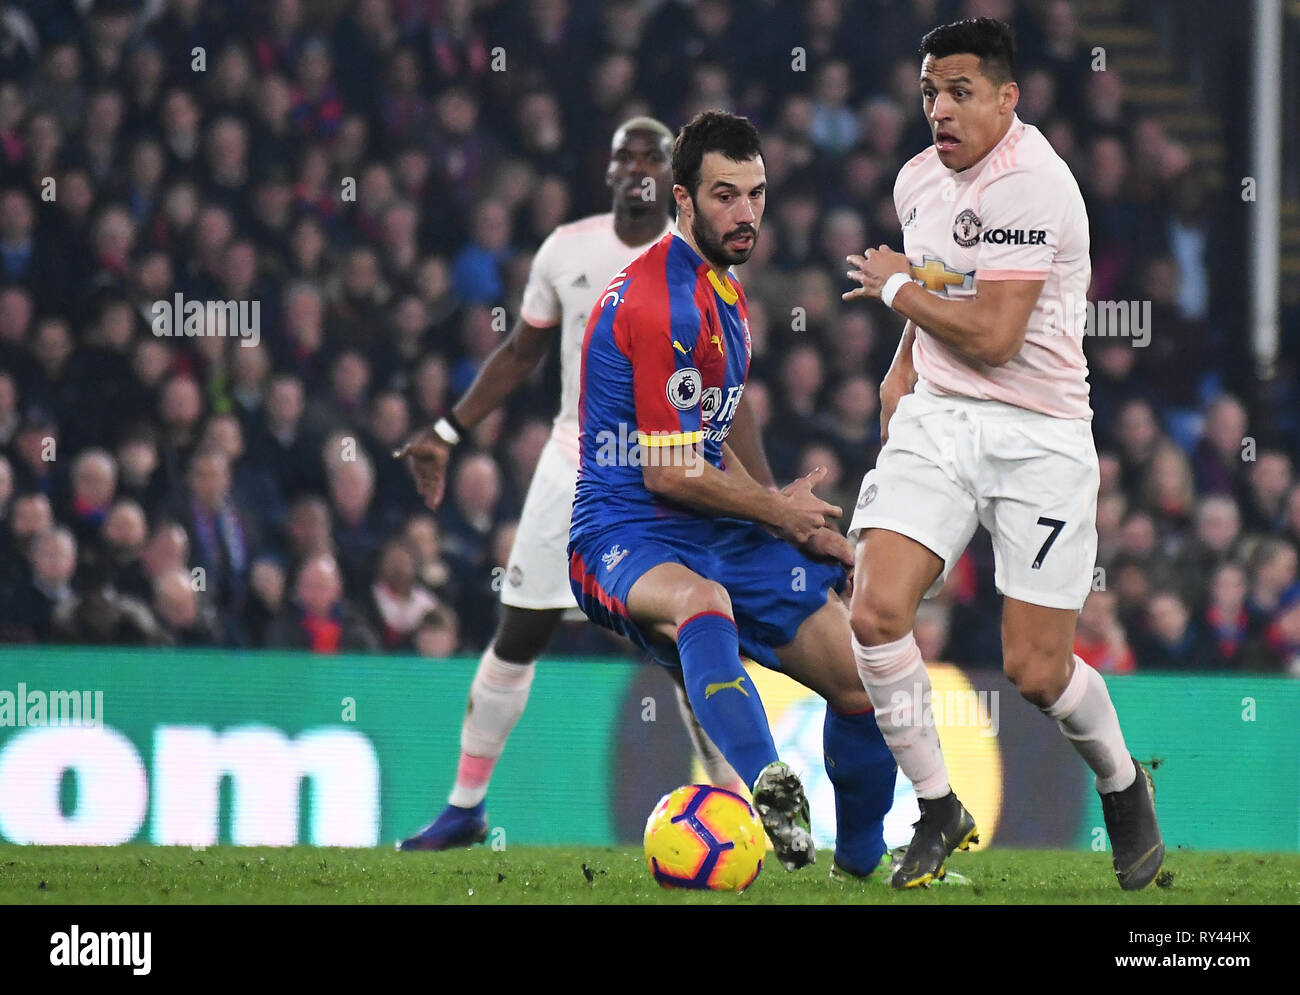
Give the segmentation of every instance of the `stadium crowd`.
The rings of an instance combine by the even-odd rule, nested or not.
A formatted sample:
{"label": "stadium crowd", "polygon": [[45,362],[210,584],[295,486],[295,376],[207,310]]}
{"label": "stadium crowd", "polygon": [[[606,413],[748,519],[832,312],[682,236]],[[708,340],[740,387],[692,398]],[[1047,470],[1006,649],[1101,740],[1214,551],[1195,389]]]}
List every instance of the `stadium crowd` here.
{"label": "stadium crowd", "polygon": [[[1132,114],[1118,73],[1092,71],[1070,3],[640,0],[341,0],[204,3],[198,0],[68,0],[0,4],[0,639],[8,641],[418,652],[431,657],[476,652],[490,639],[515,520],[559,398],[556,361],[457,451],[444,506],[431,514],[391,453],[410,432],[447,411],[516,317],[532,253],[556,224],[610,208],[603,175],[614,126],[634,114],[651,113],[676,129],[698,110],[721,105],[752,117],[762,134],[771,197],[755,255],[738,273],[749,297],[754,352],[749,390],[778,479],[828,467],[823,493],[848,509],[879,447],[877,387],[892,356],[901,324],[882,308],[842,304],[844,255],[902,239],[890,192],[897,169],[930,141],[917,94],[917,41],[929,26],[964,15],[1001,15],[1018,29],[1022,119],[1041,128],[1080,179],[1092,222],[1094,300],[1146,302],[1149,336],[1087,338],[1101,475],[1098,576],[1079,623],[1078,652],[1105,672],[1255,670],[1300,674],[1300,492],[1294,424],[1248,412],[1247,329],[1215,304],[1225,254],[1211,251],[1218,221],[1188,154],[1155,120]],[[925,658],[996,667],[1001,657],[991,547],[983,536],[917,619]],[[182,300],[256,302],[252,327],[201,321],[205,335],[158,335],[156,305]],[[555,650],[612,654],[620,647],[584,625],[567,632]]]}

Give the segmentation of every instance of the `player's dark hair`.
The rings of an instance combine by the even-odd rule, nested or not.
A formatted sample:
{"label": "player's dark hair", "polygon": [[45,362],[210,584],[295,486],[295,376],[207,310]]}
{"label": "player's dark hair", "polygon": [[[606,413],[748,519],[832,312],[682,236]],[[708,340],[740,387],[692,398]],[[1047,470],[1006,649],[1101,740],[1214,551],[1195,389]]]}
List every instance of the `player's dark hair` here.
{"label": "player's dark hair", "polygon": [[1014,80],[1016,43],[1013,29],[1007,24],[994,18],[980,17],[958,21],[935,28],[923,37],[919,53],[939,59],[958,54],[972,54],[980,58],[980,71],[997,86]]}
{"label": "player's dark hair", "polygon": [[696,115],[679,133],[674,143],[671,160],[673,183],[685,187],[694,201],[701,180],[701,165],[704,155],[709,152],[718,152],[735,162],[742,163],[763,155],[757,130],[747,118],[722,111],[705,111]]}

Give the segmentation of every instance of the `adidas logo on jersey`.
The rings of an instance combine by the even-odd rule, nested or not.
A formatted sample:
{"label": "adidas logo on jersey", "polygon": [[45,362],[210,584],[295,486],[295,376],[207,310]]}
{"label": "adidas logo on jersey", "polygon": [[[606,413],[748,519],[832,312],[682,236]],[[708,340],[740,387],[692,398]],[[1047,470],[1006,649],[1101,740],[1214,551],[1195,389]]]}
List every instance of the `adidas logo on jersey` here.
{"label": "adidas logo on jersey", "polygon": [[571,287],[578,288],[586,288],[589,286],[589,282],[585,273],[580,275],[571,283]]}
{"label": "adidas logo on jersey", "polygon": [[906,218],[902,223],[901,228],[908,228],[915,225],[917,216],[917,208],[914,206],[908,214]]}

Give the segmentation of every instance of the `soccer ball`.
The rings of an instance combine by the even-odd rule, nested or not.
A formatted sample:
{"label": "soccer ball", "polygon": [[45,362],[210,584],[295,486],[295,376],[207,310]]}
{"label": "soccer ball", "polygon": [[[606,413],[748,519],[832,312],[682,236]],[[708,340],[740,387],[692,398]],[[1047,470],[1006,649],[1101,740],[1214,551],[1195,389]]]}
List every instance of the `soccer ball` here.
{"label": "soccer ball", "polygon": [[708,785],[688,785],[677,789],[662,797],[648,818],[644,836],[644,847],[648,865],[656,881],[665,888],[707,889],[725,891],[742,891],[754,882],[761,869],[766,850],[766,837],[755,811],[743,797],[730,791]]}

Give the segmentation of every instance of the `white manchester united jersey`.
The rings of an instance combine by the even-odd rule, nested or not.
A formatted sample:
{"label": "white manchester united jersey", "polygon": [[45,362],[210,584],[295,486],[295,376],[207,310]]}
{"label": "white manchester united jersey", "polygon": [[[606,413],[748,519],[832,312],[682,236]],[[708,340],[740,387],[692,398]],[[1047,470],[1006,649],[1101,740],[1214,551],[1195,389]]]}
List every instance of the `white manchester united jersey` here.
{"label": "white manchester united jersey", "polygon": [[553,425],[552,436],[576,470],[579,462],[579,426],[578,409],[583,339],[589,315],[608,280],[663,236],[670,223],[665,216],[663,228],[643,245],[628,247],[615,233],[613,213],[603,213],[560,226],[542,243],[533,261],[521,308],[522,318],[533,326],[544,328],[560,325],[562,390],[561,405]]}
{"label": "white manchester united jersey", "polygon": [[1061,418],[1091,418],[1086,364],[1082,348],[1086,298],[1090,280],[1088,220],[1082,195],[1070,170],[1039,131],[1015,118],[1006,135],[980,162],[958,173],[943,166],[933,145],[909,161],[898,174],[893,194],[913,277],[933,293],[956,299],[975,295],[975,281],[1044,280],[1044,286],[1028,322],[1024,345],[1017,356],[1002,366],[987,365],[958,353],[918,326],[912,357],[917,372],[940,392],[1000,401]]}

